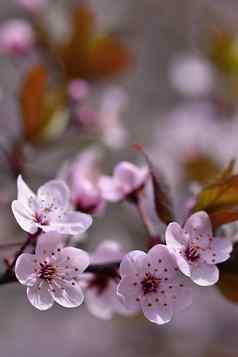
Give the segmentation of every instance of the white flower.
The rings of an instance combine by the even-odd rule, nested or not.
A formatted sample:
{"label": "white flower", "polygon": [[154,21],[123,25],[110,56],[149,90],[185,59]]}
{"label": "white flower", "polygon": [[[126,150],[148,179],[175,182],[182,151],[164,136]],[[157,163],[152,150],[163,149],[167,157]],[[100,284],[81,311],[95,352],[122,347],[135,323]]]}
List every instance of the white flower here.
{"label": "white flower", "polygon": [[18,223],[22,229],[31,234],[35,234],[37,231],[42,230],[46,232],[54,231],[60,233],[74,235],[80,234],[86,231],[92,223],[92,219],[90,215],[79,212],[72,211],[70,205],[70,193],[66,184],[60,180],[53,180],[48,182],[39,188],[35,195],[23,180],[21,176],[19,176],[17,181],[18,189],[18,198],[12,202],[12,211]]}
{"label": "white flower", "polygon": [[33,306],[40,310],[46,310],[53,306],[55,300],[59,305],[70,308],[76,307],[82,304],[84,297],[82,290],[79,283],[81,274],[89,266],[89,257],[87,253],[82,250],[72,247],[63,248],[61,236],[56,233],[50,233],[42,234],[39,238],[37,244],[35,254],[31,254],[25,253],[19,256],[16,262],[15,271],[16,276],[20,283],[27,286],[27,295],[30,302]]}

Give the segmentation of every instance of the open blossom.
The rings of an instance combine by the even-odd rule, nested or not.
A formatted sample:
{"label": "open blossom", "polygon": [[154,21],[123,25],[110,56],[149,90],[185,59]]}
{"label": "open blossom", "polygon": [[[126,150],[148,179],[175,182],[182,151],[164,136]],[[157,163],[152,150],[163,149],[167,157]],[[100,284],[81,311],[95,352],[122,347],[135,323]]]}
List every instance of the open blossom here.
{"label": "open blossom", "polygon": [[134,194],[145,185],[148,175],[148,170],[144,167],[138,167],[129,162],[121,162],[115,167],[114,172],[112,177],[108,176],[102,176],[99,182],[99,186],[101,189],[103,197],[107,200],[113,202],[117,202],[122,200],[128,198]]}
{"label": "open blossom", "polygon": [[[117,269],[113,270],[112,268],[111,274],[105,274],[102,272],[95,274],[84,274],[86,279],[86,285],[85,300],[87,305],[90,312],[96,316],[103,319],[108,319],[112,318],[115,313],[126,315],[131,314],[122,303],[117,295],[117,285],[120,279],[119,274]],[[124,254],[121,247],[118,243],[114,241],[106,240],[99,244],[95,252],[90,256],[90,260],[92,264],[103,264],[115,262],[121,260]]]}
{"label": "open blossom", "polygon": [[230,240],[226,238],[217,237],[213,237],[211,223],[209,217],[206,212],[200,211],[189,217],[183,228],[175,222],[169,224],[166,231],[166,243],[169,250],[175,257],[179,268],[185,275],[190,277],[196,284],[204,286],[215,284],[219,278],[219,271],[216,264],[226,261],[230,256],[232,249],[232,244]]}
{"label": "open blossom", "polygon": [[32,28],[29,24],[24,21],[20,20],[10,20],[1,25],[0,32],[0,52],[5,53],[12,55],[23,55],[27,52],[34,46],[35,36]]}
{"label": "open blossom", "polygon": [[82,250],[72,247],[63,247],[61,236],[54,232],[43,234],[38,238],[35,254],[24,253],[17,258],[15,269],[16,277],[22,284],[27,286],[27,296],[32,305],[41,310],[46,310],[53,306],[54,301],[63,306],[69,308],[76,307],[82,304],[84,297],[80,284],[80,276],[84,270],[89,266],[89,257],[87,253]]}
{"label": "open blossom", "polygon": [[80,212],[75,212],[71,210],[70,201],[70,193],[66,184],[60,180],[51,180],[38,189],[37,194],[33,193],[23,180],[21,176],[19,176],[17,181],[18,189],[18,195],[17,200],[14,200],[12,204],[12,211],[18,223],[22,229],[31,234],[35,234],[39,229],[45,232],[54,231],[65,234],[76,235],[84,232],[88,229],[92,222],[91,216]]}
{"label": "open blossom", "polygon": [[94,214],[98,214],[102,212],[105,207],[105,200],[103,199],[101,191],[98,185],[98,181],[100,176],[100,171],[99,164],[101,157],[101,152],[97,147],[93,147],[86,150],[79,154],[77,158],[70,164],[64,167],[63,168],[58,176],[66,181],[70,189],[72,202],[76,210],[87,213]]}
{"label": "open blossom", "polygon": [[138,250],[132,251],[125,256],[121,263],[120,270],[121,280],[118,287],[118,293],[126,307],[130,310],[135,312],[141,310],[147,319],[157,324],[163,324],[169,322],[176,311],[183,309],[191,304],[191,291],[186,278],[178,270],[175,260],[168,250],[166,246],[159,244],[150,249],[147,253]]}

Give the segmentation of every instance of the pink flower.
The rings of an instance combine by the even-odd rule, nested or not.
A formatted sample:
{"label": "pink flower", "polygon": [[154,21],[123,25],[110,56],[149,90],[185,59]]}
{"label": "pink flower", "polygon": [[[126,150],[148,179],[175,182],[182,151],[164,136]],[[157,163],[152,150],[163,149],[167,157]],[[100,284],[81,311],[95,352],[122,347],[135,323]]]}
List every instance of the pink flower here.
{"label": "pink flower", "polygon": [[37,244],[35,254],[24,253],[17,258],[15,269],[15,274],[20,283],[27,286],[27,295],[31,304],[40,310],[46,310],[53,306],[54,301],[63,306],[69,308],[76,307],[82,304],[84,298],[82,290],[79,283],[81,274],[89,266],[89,257],[87,253],[82,250],[72,247],[63,248],[61,236],[52,232],[43,234],[39,238]]}
{"label": "pink flower", "polygon": [[85,80],[81,80],[77,79],[79,80],[72,80],[69,84],[68,89],[68,93],[71,99],[75,101],[77,101],[85,99],[89,94],[89,85]]}
{"label": "pink flower", "polygon": [[33,13],[38,13],[42,11],[47,5],[48,4],[48,0],[16,0],[17,3],[26,10]]}
{"label": "pink flower", "polygon": [[100,171],[99,164],[101,157],[101,152],[97,147],[92,147],[79,154],[73,163],[62,169],[60,173],[60,177],[64,179],[68,185],[70,189],[71,193],[71,199],[75,209],[85,213],[96,214],[101,214],[105,207],[105,201],[102,196],[101,191],[98,185],[98,181],[100,176]]}
{"label": "pink flower", "polygon": [[101,189],[103,197],[107,200],[113,202],[117,202],[131,197],[135,194],[137,190],[141,189],[145,185],[148,175],[148,171],[145,167],[140,168],[134,165],[129,162],[121,162],[115,167],[114,172],[112,177],[108,176],[102,176],[99,182],[99,186]]}
{"label": "pink flower", "polygon": [[206,212],[201,211],[192,215],[186,222],[183,229],[175,222],[169,224],[166,231],[166,243],[169,250],[175,257],[179,268],[186,276],[190,277],[197,284],[202,286],[213,285],[219,280],[219,271],[216,264],[226,261],[230,256],[232,249],[232,245],[231,241],[225,238],[217,237],[213,237],[211,223],[209,217]]}
{"label": "pink flower", "polygon": [[7,54],[14,55],[24,55],[34,46],[35,36],[32,27],[27,23],[23,21],[19,20],[10,20],[1,25],[0,34],[0,51]]}
{"label": "pink flower", "polygon": [[178,270],[175,260],[168,250],[166,246],[159,244],[150,249],[147,254],[142,251],[132,251],[124,257],[121,263],[120,270],[121,279],[117,291],[125,306],[130,310],[135,312],[141,310],[147,319],[157,324],[163,324],[169,322],[176,311],[184,308],[191,304],[191,293],[186,281],[182,275]]}
{"label": "pink flower", "polygon": [[[93,274],[83,274],[87,275],[86,280],[86,285],[85,300],[87,305],[90,312],[97,317],[104,319],[108,319],[112,318],[115,313],[125,315],[129,315],[130,313],[122,303],[118,297],[116,292],[117,290],[117,285],[120,279],[119,274],[117,269],[113,270],[112,268],[111,274],[105,274],[101,273]],[[117,242],[108,240],[99,244],[94,254],[90,258],[92,264],[102,264],[115,262],[121,260],[124,254],[120,246]]]}
{"label": "pink flower", "polygon": [[72,211],[70,205],[70,193],[66,184],[60,180],[53,180],[48,182],[39,188],[35,195],[23,180],[21,176],[19,176],[17,181],[18,189],[18,195],[17,200],[14,200],[12,204],[12,211],[18,223],[23,230],[32,234],[36,233],[40,229],[45,232],[54,231],[65,234],[75,235],[80,234],[86,231],[92,223],[92,219],[89,215],[79,212]]}

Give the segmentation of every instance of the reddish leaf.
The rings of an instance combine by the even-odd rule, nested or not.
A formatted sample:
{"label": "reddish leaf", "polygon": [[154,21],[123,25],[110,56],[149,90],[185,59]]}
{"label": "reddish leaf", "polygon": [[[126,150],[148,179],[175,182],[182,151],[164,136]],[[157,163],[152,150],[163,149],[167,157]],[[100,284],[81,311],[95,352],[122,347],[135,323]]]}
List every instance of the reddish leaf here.
{"label": "reddish leaf", "polygon": [[212,225],[215,230],[221,226],[221,225],[230,223],[238,220],[238,212],[236,211],[222,211],[220,212],[212,213],[209,215],[212,223]]}

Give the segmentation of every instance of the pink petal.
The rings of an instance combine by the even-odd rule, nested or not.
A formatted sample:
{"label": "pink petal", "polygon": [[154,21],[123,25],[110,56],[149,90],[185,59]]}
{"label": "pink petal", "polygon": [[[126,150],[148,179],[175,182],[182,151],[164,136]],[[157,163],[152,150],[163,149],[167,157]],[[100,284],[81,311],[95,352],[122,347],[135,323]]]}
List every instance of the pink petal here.
{"label": "pink petal", "polygon": [[89,215],[84,213],[71,211],[64,214],[64,215],[60,221],[50,222],[52,223],[48,226],[41,227],[46,231],[56,231],[62,234],[66,234],[75,235],[84,233],[91,225],[92,223],[92,217]]}
{"label": "pink petal", "polygon": [[205,263],[199,263],[201,264],[197,265],[194,266],[192,271],[191,278],[196,284],[203,286],[208,286],[213,285],[218,281],[219,277],[219,271],[216,265],[212,265]]}
{"label": "pink petal", "polygon": [[146,170],[137,167],[129,162],[121,162],[115,167],[114,174],[115,179],[122,184],[127,190],[128,191],[134,190],[143,184],[144,181],[146,176]]}
{"label": "pink petal", "polygon": [[140,307],[140,303],[138,299],[140,299],[142,292],[140,281],[136,276],[124,276],[121,280],[117,288],[117,294],[120,298],[121,301],[126,308],[130,311],[134,312],[138,311]]}
{"label": "pink petal", "polygon": [[101,242],[98,246],[94,254],[91,255],[91,262],[94,263],[112,262],[114,261],[121,260],[123,256],[122,248],[118,242],[110,240],[106,240],[106,241]]}
{"label": "pink petal", "polygon": [[184,257],[179,253],[178,253],[174,255],[179,269],[181,272],[187,276],[191,276],[191,266],[186,258]]}
{"label": "pink petal", "polygon": [[128,254],[124,256],[120,265],[120,274],[121,276],[128,275],[133,275],[142,271],[144,259],[146,258],[146,253],[142,251],[138,250],[135,250],[128,253]]}
{"label": "pink petal", "polygon": [[[168,301],[167,301],[166,297],[160,296],[156,294],[147,294],[149,295],[145,295],[142,299],[141,306],[144,314],[147,319],[152,322],[160,325],[168,322],[171,320],[173,313],[173,305]],[[155,300],[159,298],[159,301]]]}
{"label": "pink petal", "polygon": [[149,250],[145,259],[144,260],[143,264],[144,266],[144,270],[147,271],[153,275],[157,277],[170,280],[176,277],[177,273],[177,267],[176,262],[174,258],[169,252],[168,248],[165,245],[159,244]]}
{"label": "pink petal", "polygon": [[65,284],[61,286],[60,285],[53,282],[51,285],[52,287],[51,293],[54,300],[60,305],[64,307],[70,308],[77,307],[81,305],[84,299],[84,295],[79,283],[78,283],[74,281],[71,283]]}
{"label": "pink petal", "polygon": [[167,227],[165,235],[167,247],[168,247],[169,251],[177,251],[187,246],[187,242],[188,240],[184,233],[183,229],[182,229],[178,223],[174,222],[172,223],[170,223]]}
{"label": "pink petal", "polygon": [[52,253],[57,253],[57,249],[61,250],[63,247],[63,237],[55,232],[48,232],[50,233],[45,233],[40,235],[38,239],[35,252],[37,257],[47,257],[52,255]]}
{"label": "pink petal", "polygon": [[231,251],[232,253],[232,243],[229,239],[225,238],[222,238],[216,237],[212,239],[210,246],[206,251],[202,252],[202,258],[209,264],[215,264],[220,263],[226,261],[230,256]]}
{"label": "pink petal", "polygon": [[102,176],[99,180],[99,181],[98,185],[101,191],[102,195],[102,197],[106,200],[113,202],[116,202],[121,200],[124,198],[124,194],[125,194],[120,184],[114,180],[115,179],[108,176]]}
{"label": "pink petal", "polygon": [[37,197],[36,196],[33,192],[27,185],[24,181],[21,175],[19,175],[17,179],[17,187],[18,193],[17,200],[21,201],[21,203],[27,207],[29,205],[29,201],[33,198]]}
{"label": "pink petal", "polygon": [[192,287],[193,289],[192,283],[190,283],[191,280],[185,278],[181,276],[182,277],[178,277],[172,283],[170,282],[168,283],[166,288],[164,287],[163,287],[166,292],[170,295],[170,299],[173,303],[174,307],[174,311],[178,311],[183,310],[188,307],[192,304]]}
{"label": "pink petal", "polygon": [[23,206],[21,202],[17,200],[14,200],[11,205],[12,211],[17,222],[23,230],[27,232],[32,234],[36,233],[38,229],[36,225],[33,220],[33,213],[28,210],[25,206]]}
{"label": "pink petal", "polygon": [[201,211],[196,213],[189,217],[184,227],[185,232],[189,232],[188,233],[191,239],[196,241],[200,247],[204,247],[205,248],[207,247],[209,242],[209,238],[212,237],[212,228],[210,220],[208,215],[205,211]]}
{"label": "pink petal", "polygon": [[62,251],[58,258],[58,261],[62,264],[66,262],[70,266],[68,267],[76,268],[77,270],[77,275],[83,272],[88,266],[90,262],[88,253],[80,249],[72,247],[67,247],[62,249]]}
{"label": "pink petal", "polygon": [[15,265],[15,273],[17,278],[20,282],[21,284],[25,285],[32,286],[35,284],[36,280],[36,276],[34,272],[35,264],[36,266],[35,259],[36,259],[35,255],[30,254],[26,253],[22,253],[18,258]]}
{"label": "pink petal", "polygon": [[69,205],[70,197],[70,193],[69,189],[65,183],[64,181],[58,180],[51,180],[39,188],[37,192],[37,197],[38,197],[40,201],[45,202],[45,206],[47,203],[51,203],[58,208],[62,208],[63,209],[68,207]]}
{"label": "pink petal", "polygon": [[33,306],[40,310],[47,310],[52,307],[54,302],[52,297],[49,291],[49,288],[47,283],[43,281],[38,281],[38,283],[31,287],[27,287],[27,295],[30,302]]}

